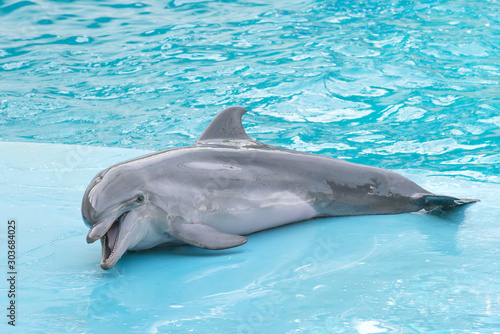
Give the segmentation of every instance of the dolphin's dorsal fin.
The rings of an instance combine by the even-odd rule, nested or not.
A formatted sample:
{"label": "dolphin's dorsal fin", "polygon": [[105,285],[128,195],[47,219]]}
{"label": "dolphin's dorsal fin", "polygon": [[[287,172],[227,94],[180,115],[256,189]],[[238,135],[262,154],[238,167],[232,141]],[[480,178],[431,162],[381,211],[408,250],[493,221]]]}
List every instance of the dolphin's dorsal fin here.
{"label": "dolphin's dorsal fin", "polygon": [[241,107],[230,107],[220,112],[211,122],[199,138],[196,143],[199,144],[210,141],[218,141],[244,140],[253,141],[246,133],[243,127],[241,119],[243,115],[248,111]]}

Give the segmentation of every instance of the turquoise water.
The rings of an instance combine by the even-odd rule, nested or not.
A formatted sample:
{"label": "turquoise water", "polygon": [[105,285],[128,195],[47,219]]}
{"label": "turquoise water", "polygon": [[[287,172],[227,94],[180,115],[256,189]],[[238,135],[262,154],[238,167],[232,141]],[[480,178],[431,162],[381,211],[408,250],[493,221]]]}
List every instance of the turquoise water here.
{"label": "turquoise water", "polygon": [[[500,229],[498,195],[500,188],[500,4],[496,1],[345,2],[341,1],[142,1],[0,1],[0,146],[1,158],[0,218],[18,221],[18,327],[10,328],[1,312],[0,332],[58,332],[79,333],[120,332],[155,333],[173,332],[216,333],[485,333],[500,332],[500,267],[498,262]],[[434,192],[483,200],[465,210],[446,216],[415,214],[374,217],[355,217],[315,220],[252,235],[244,247],[217,253],[182,247],[127,254],[111,272],[99,269],[100,246],[85,244],[86,228],[80,218],[80,198],[95,173],[114,163],[148,152],[192,144],[217,112],[230,105],[241,105],[250,111],[243,119],[249,135],[267,144],[321,154],[398,171]],[[2,310],[8,301],[5,281],[0,287]],[[7,226],[0,233],[4,245]]]}

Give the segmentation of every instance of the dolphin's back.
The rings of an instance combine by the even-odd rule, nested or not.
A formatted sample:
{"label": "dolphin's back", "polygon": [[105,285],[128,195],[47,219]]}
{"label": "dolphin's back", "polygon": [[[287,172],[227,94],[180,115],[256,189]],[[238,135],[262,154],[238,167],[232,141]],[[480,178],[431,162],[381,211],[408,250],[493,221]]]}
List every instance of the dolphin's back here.
{"label": "dolphin's back", "polygon": [[[415,195],[432,194],[404,177],[389,171],[322,156],[269,147],[238,148],[215,146],[195,147],[181,151],[159,154],[158,159],[164,159],[163,163],[148,164],[158,169],[155,173],[145,173],[149,175],[156,175],[156,180],[151,180],[151,184],[158,184],[158,193],[177,193],[184,206],[188,201],[200,211],[225,212],[238,212],[256,210],[275,205],[289,211],[293,206],[305,204],[314,210],[314,216],[334,216],[397,213],[415,211]],[[307,210],[304,219],[309,219],[312,211]]]}

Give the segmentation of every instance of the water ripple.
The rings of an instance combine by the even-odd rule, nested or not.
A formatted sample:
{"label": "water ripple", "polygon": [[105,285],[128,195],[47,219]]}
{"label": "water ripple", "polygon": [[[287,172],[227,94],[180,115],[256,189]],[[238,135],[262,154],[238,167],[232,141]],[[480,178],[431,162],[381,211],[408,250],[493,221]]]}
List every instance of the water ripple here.
{"label": "water ripple", "polygon": [[[311,151],[393,169],[411,166],[433,170],[464,169],[489,175],[500,174],[498,164],[478,164],[477,161],[494,161],[499,152],[500,132],[498,123],[500,68],[498,33],[500,6],[494,1],[424,1],[391,4],[379,1],[348,3],[337,1],[318,2],[297,0],[285,3],[253,1],[243,3],[177,0],[166,4],[154,1],[123,3],[107,1],[82,3],[50,1],[8,1],[0,3],[0,74],[3,78],[0,93],[0,141],[29,141],[132,147],[157,150],[166,148],[165,133],[169,136],[168,147],[191,144],[218,110],[231,105],[242,105],[258,115],[246,115],[247,127],[253,136],[274,145]],[[405,150],[396,149],[405,143],[414,143]]]}

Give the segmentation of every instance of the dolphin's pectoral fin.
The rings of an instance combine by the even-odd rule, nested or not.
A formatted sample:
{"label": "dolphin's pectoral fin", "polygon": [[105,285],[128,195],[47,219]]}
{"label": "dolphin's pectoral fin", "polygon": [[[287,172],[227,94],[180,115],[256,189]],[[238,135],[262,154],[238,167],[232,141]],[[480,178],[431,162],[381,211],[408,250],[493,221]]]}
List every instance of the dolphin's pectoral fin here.
{"label": "dolphin's pectoral fin", "polygon": [[424,194],[415,198],[415,203],[417,204],[427,211],[431,211],[438,208],[440,209],[447,210],[464,205],[477,202],[480,200],[474,199],[460,199],[455,197],[447,196],[432,194]]}
{"label": "dolphin's pectoral fin", "polygon": [[168,230],[171,235],[185,242],[194,246],[206,249],[217,250],[225,249],[239,246],[245,244],[247,241],[247,237],[224,233],[204,224],[182,223],[173,223]]}
{"label": "dolphin's pectoral fin", "polygon": [[207,141],[218,140],[244,140],[253,141],[246,133],[243,127],[241,119],[242,117],[247,111],[246,109],[239,107],[230,107],[220,112],[211,122],[199,138],[196,144],[199,144]]}

